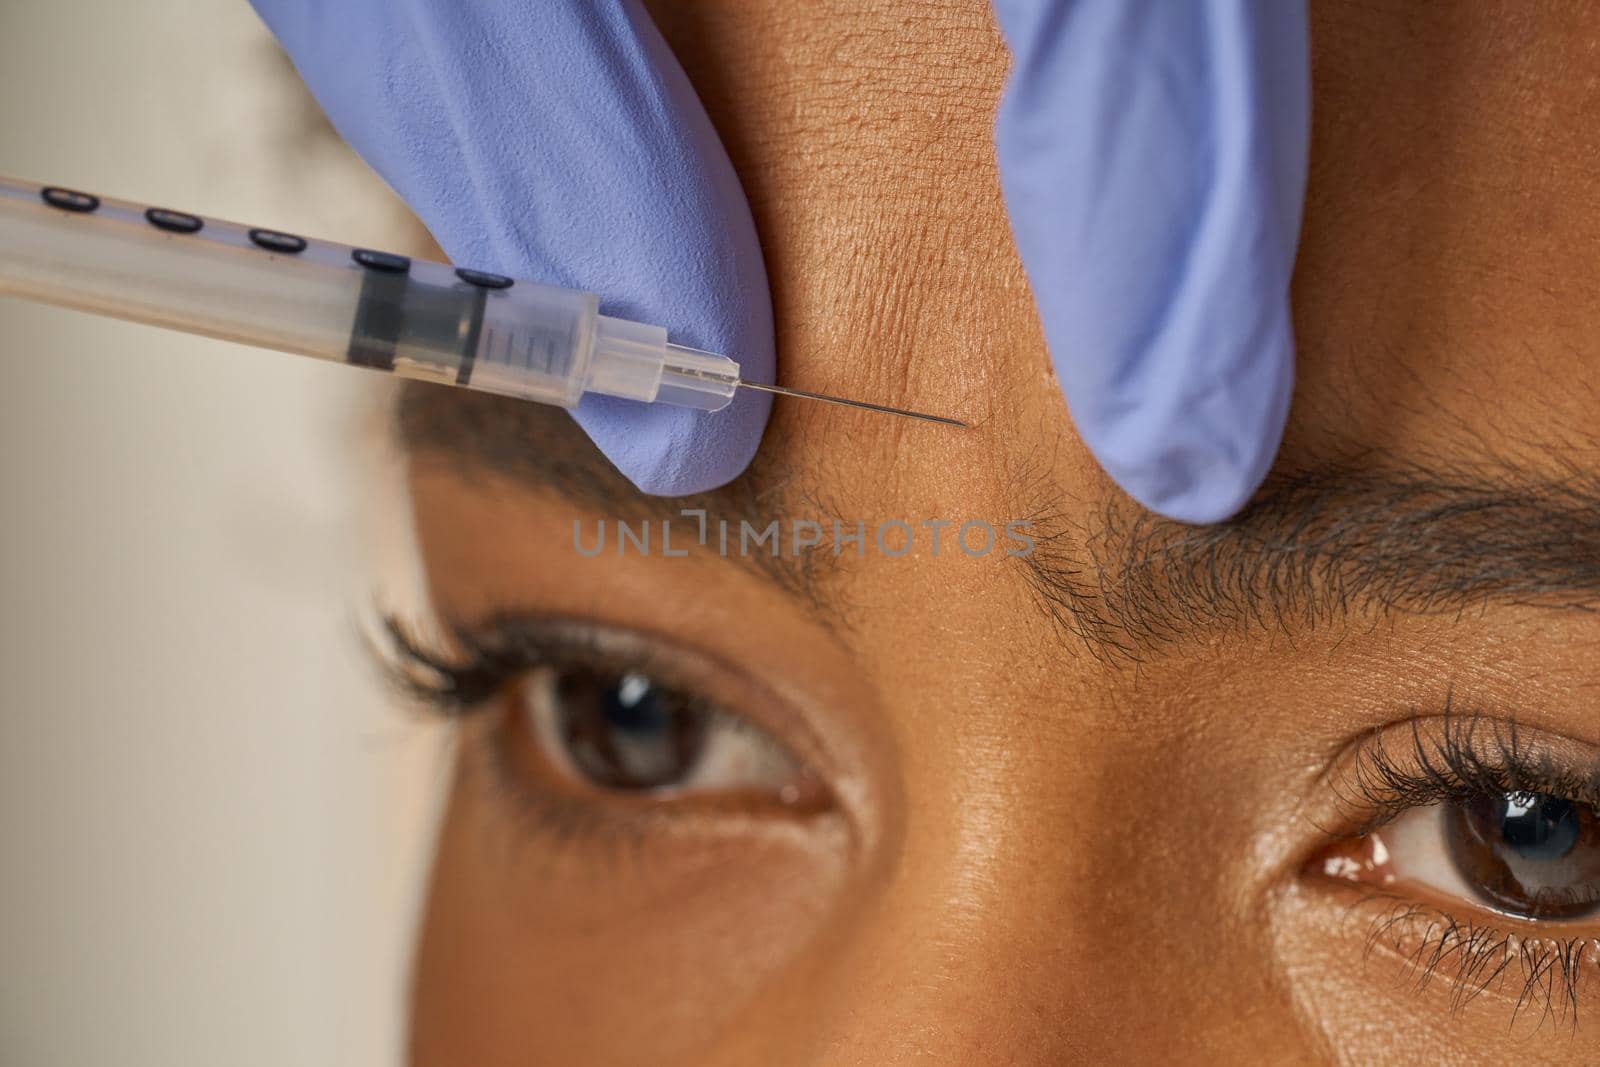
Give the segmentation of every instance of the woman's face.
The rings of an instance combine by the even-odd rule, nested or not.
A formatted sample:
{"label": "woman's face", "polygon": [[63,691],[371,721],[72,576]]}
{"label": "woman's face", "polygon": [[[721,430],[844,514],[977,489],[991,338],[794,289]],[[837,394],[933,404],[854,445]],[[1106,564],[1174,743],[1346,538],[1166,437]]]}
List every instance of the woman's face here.
{"label": "woman's face", "polygon": [[772,280],[782,383],[966,418],[967,430],[780,400],[755,467],[732,487],[691,500],[650,500],[629,489],[560,413],[429,389],[405,403],[417,522],[436,610],[456,631],[438,652],[465,716],[415,973],[414,1054],[419,1064],[603,1063],[1573,1063],[1600,1057],[1600,613],[1600,407],[1592,373],[1600,278],[1600,10],[1584,6],[1313,4],[1315,134],[1306,225],[1295,292],[1300,374],[1288,439],[1270,485],[1241,519],[1213,529],[1170,526],[1118,495],[1077,439],[1052,373],[996,185],[990,123],[1008,61],[982,0],[793,3],[786,0],[660,0],[650,6],[718,124],[754,207]]}

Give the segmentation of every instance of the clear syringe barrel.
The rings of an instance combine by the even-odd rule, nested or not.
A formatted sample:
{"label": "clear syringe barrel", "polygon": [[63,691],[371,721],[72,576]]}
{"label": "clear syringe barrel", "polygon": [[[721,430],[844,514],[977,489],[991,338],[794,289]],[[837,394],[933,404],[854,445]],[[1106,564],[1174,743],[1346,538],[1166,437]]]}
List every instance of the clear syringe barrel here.
{"label": "clear syringe barrel", "polygon": [[587,391],[715,411],[727,405],[738,383],[738,364],[724,357],[670,345],[664,328],[600,315],[597,295],[329,242],[0,177],[0,292],[114,317],[569,408]]}

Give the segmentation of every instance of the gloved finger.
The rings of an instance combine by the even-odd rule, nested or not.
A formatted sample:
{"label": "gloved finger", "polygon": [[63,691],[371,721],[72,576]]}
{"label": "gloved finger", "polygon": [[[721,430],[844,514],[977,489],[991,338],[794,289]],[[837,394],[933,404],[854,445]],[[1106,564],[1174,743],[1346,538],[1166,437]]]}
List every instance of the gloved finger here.
{"label": "gloved finger", "polygon": [[[338,0],[252,0],[339,132],[418,214],[450,257],[461,265],[600,293],[605,313],[666,326],[677,342],[724,353],[740,362],[743,377],[772,381],[773,345],[770,299],[756,232],[740,184],[688,80],[636,0]],[[770,409],[770,398],[743,390],[730,408],[716,415],[595,396],[581,401],[576,419],[619,469],[644,491],[671,496],[711,489],[739,475],[755,452]]]}
{"label": "gloved finger", "polygon": [[1289,287],[1304,197],[1309,115],[1307,16],[1304,0],[992,0],[1015,63],[997,118],[996,139],[1004,193],[1054,364],[1078,430],[1108,473],[1142,505],[1190,523],[1218,521],[1238,511],[1264,478],[1281,440],[1294,376]]}

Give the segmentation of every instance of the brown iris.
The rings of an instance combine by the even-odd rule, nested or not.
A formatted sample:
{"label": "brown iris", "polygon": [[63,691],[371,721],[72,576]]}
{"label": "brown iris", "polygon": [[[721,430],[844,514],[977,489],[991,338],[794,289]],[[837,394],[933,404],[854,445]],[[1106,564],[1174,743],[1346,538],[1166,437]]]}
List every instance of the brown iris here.
{"label": "brown iris", "polygon": [[1444,833],[1450,857],[1463,880],[1489,904],[1513,915],[1537,919],[1572,919],[1600,911],[1600,817],[1592,807],[1548,794],[1529,792],[1511,792],[1448,804],[1444,813]]}
{"label": "brown iris", "polygon": [[707,743],[709,712],[692,700],[657,686],[642,674],[611,674],[578,669],[563,671],[555,682],[556,723],[574,766],[595,785],[615,790],[634,791],[661,789],[681,784],[700,761]]}

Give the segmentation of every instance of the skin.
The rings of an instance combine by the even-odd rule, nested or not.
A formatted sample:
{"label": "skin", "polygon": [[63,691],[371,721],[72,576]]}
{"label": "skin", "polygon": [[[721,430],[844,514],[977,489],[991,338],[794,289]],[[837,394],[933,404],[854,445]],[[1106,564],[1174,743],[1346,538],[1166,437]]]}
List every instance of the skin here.
{"label": "skin", "polygon": [[[654,649],[688,687],[755,722],[812,771],[826,799],[804,813],[750,797],[698,802],[609,797],[561,779],[514,737],[510,777],[484,753],[506,740],[504,707],[466,719],[416,963],[413,1050],[417,1064],[1356,1063],[1572,1063],[1600,1057],[1600,962],[1584,949],[1577,1024],[1515,1009],[1519,980],[1453,1008],[1448,975],[1416,989],[1422,924],[1371,936],[1396,899],[1529,938],[1543,932],[1419,884],[1384,898],[1317,872],[1356,828],[1338,787],[1363,736],[1465,705],[1587,765],[1600,758],[1593,698],[1600,617],[1554,601],[1482,598],[1448,611],[1358,609],[1321,625],[1208,625],[1118,656],[1045,611],[1036,579],[1018,558],[946,551],[824,559],[811,598],[795,598],[773,574],[695,549],[687,559],[575,553],[572,524],[623,512],[576,502],[449,444],[451,429],[508,418],[502,405],[432,395],[419,403],[448,428],[416,443],[412,474],[417,526],[437,612],[467,623],[502,611],[590,621]],[[788,3],[777,0],[660,0],[650,8],[704,98],[750,195],[772,278],[782,383],[966,418],[965,432],[781,400],[754,471],[758,514],[788,518],[1033,520],[1064,557],[1094,567],[1093,522],[1120,498],[1077,439],[1052,374],[998,189],[989,130],[1008,60],[982,0]],[[1310,194],[1294,292],[1300,374],[1279,471],[1315,470],[1351,454],[1557,475],[1600,470],[1590,324],[1600,317],[1599,9],[1579,4],[1366,2],[1313,4],[1315,123]],[[533,452],[576,455],[588,446],[556,416],[516,415]],[[554,793],[601,816],[552,825],[524,795]],[[737,488],[704,502],[716,516],[751,506]],[[1600,938],[1595,919],[1569,934]]]}

